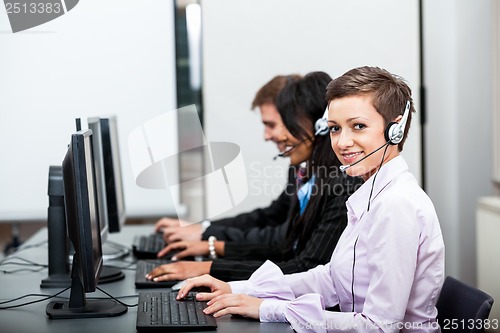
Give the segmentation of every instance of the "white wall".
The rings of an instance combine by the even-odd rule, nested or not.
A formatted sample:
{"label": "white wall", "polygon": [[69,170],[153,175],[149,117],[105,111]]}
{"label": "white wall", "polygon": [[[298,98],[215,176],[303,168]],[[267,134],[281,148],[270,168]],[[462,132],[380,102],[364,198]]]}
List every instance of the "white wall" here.
{"label": "white wall", "polygon": [[[117,114],[126,204],[128,216],[165,214],[173,209],[172,199],[168,191],[147,190],[137,187],[131,173],[127,145],[127,134],[146,120],[175,108],[175,66],[173,8],[171,1],[155,0],[144,1],[136,0],[84,0],[66,14],[46,24],[15,34],[11,32],[6,12],[0,8],[0,220],[46,219],[48,201],[47,190],[49,165],[60,165],[65,154],[71,133],[75,131],[74,118],[81,117],[84,121],[89,116]],[[172,137],[176,136],[175,127],[172,123]]]}
{"label": "white wall", "polygon": [[[249,184],[249,194],[245,201],[224,215],[230,215],[260,206],[265,206],[280,193],[286,180],[287,159],[273,162],[272,157],[278,152],[273,143],[264,143],[263,130],[258,112],[250,112],[250,105],[257,90],[275,75],[296,73],[303,74],[317,70],[325,71],[334,78],[354,67],[365,65],[375,65],[405,77],[413,90],[418,110],[419,64],[418,2],[393,0],[376,1],[366,0],[344,1],[316,0],[309,1],[299,0],[225,0],[213,1],[202,1],[203,33],[203,84],[205,132],[209,140],[234,142],[240,146],[246,165]],[[412,125],[411,135],[405,146],[405,155],[413,172],[420,178],[419,124],[416,120]]]}
{"label": "white wall", "polygon": [[[491,60],[491,0],[425,0],[424,5],[424,35],[425,83],[428,94],[428,123],[426,131],[427,190],[435,205],[442,227],[446,248],[446,273],[475,285],[476,277],[475,211],[477,199],[492,193],[491,178],[492,152],[491,137]],[[497,254],[490,259],[497,260]]]}

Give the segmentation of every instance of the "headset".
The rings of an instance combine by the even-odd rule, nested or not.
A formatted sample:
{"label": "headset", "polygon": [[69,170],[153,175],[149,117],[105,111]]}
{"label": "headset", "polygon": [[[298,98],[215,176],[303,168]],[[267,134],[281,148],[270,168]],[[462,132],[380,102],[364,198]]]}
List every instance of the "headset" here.
{"label": "headset", "polygon": [[395,122],[389,123],[384,133],[385,138],[388,143],[392,145],[396,145],[400,143],[403,139],[407,121],[410,111],[410,101],[408,100],[406,104],[405,109],[403,113],[403,116],[399,123]]}
{"label": "headset", "polygon": [[[398,122],[390,122],[384,131],[384,135],[386,140],[386,144],[364,157],[366,158],[374,153],[388,144],[392,145],[396,145],[400,143],[403,139],[407,121],[410,110],[411,105],[409,99],[404,110],[402,119]],[[314,127],[315,131],[314,136],[323,136],[329,133],[328,118],[328,106],[327,106],[322,117],[316,120]],[[342,166],[341,169],[343,171],[349,167],[364,160],[364,158],[351,165],[346,166]],[[278,157],[283,157],[286,153],[281,153],[274,157],[275,160]],[[307,139],[300,142],[297,146],[309,140]]]}
{"label": "headset", "polygon": [[321,135],[321,136],[325,135],[329,133],[328,118],[328,106],[327,106],[323,115],[323,116],[316,121],[314,126],[315,130],[315,136]]}
{"label": "headset", "polygon": [[[323,136],[329,133],[328,120],[327,121],[328,113],[328,107],[327,107],[322,117],[317,120],[316,121],[314,126],[315,130],[314,136]],[[284,157],[290,152],[300,145],[308,141],[312,140],[312,138],[306,138],[293,146],[292,148],[286,151],[278,153],[278,154],[273,157],[273,160],[275,160],[279,157]]]}
{"label": "headset", "polygon": [[[385,138],[388,143],[392,145],[396,145],[400,143],[403,139],[407,121],[410,110],[410,101],[407,101],[403,115],[402,119],[398,122],[390,122],[386,128],[384,134]],[[315,135],[325,135],[329,132],[328,119],[327,121],[328,113],[328,107],[327,107],[322,117],[315,122]]]}

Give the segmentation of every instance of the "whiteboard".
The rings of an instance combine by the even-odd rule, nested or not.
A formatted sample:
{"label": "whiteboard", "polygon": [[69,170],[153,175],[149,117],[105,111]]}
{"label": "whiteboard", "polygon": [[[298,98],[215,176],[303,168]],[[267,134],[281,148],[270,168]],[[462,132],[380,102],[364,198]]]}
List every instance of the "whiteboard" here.
{"label": "whiteboard", "polygon": [[[169,214],[173,210],[175,199],[168,190],[142,189],[136,185],[130,168],[127,139],[129,133],[149,119],[176,108],[176,92],[173,3],[162,0],[82,0],[72,9],[55,20],[22,32],[12,33],[6,12],[0,8],[0,221],[40,220],[46,218],[48,202],[47,190],[49,165],[60,165],[67,149],[71,133],[75,131],[75,117],[81,117],[85,124],[88,116],[105,116],[115,114],[117,118],[123,174],[125,203],[128,218]],[[166,129],[174,142],[177,136],[176,123]]]}
{"label": "whiteboard", "polygon": [[[303,74],[317,70],[324,71],[334,78],[352,68],[365,65],[382,67],[405,78],[412,89],[417,110],[419,110],[419,33],[417,0],[360,0],[342,1],[320,0],[202,0],[203,33],[203,84],[205,133],[209,141],[229,141],[239,145],[245,162],[249,191],[245,201],[220,216],[225,216],[266,205],[280,194],[286,179],[288,160],[272,160],[277,151],[274,143],[265,143],[259,112],[250,112],[250,105],[257,90],[275,75],[296,73]],[[420,132],[417,114],[412,123],[409,137],[405,144],[403,154],[415,176],[420,180]]]}

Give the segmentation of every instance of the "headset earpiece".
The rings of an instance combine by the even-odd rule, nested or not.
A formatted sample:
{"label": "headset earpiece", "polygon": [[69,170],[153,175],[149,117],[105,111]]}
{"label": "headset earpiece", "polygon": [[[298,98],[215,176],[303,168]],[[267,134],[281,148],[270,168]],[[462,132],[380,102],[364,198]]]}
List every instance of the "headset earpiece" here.
{"label": "headset earpiece", "polygon": [[395,122],[389,123],[384,133],[385,138],[388,143],[392,145],[396,145],[400,143],[403,139],[407,121],[410,110],[410,101],[407,101],[405,109],[402,118],[399,123]]}
{"label": "headset earpiece", "polygon": [[324,113],[322,117],[315,122],[315,136],[320,135],[322,136],[328,134],[329,130],[328,123],[328,108],[326,108]]}
{"label": "headset earpiece", "polygon": [[395,134],[394,134],[397,128],[398,124],[397,122],[390,122],[386,128],[385,132],[384,133],[385,139],[389,144],[394,145],[398,144],[401,140],[397,141],[395,138]]}

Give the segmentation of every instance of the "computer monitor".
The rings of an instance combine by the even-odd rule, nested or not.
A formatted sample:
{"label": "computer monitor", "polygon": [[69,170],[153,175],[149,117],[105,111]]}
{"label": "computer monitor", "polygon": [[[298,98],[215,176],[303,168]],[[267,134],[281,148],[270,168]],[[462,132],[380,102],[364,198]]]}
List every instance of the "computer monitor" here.
{"label": "computer monitor", "polygon": [[119,232],[123,225],[125,224],[126,216],[123,187],[121,167],[118,137],[117,121],[116,116],[108,116],[110,117],[92,118],[88,119],[89,128],[99,121],[100,125],[100,133],[102,145],[106,192],[107,196],[108,222],[110,233]]}
{"label": "computer monitor", "polygon": [[106,183],[102,142],[100,123],[97,118],[97,121],[89,122],[89,127],[92,131],[92,135],[91,137],[93,157],[97,192],[97,198],[99,215],[101,242],[105,242],[107,240],[109,231],[108,206],[107,193],[105,183]]}
{"label": "computer monitor", "polygon": [[72,135],[70,145],[62,163],[63,173],[65,211],[69,238],[75,248],[71,276],[71,289],[69,301],[54,301],[49,303],[46,308],[46,312],[50,319],[88,318],[117,316],[123,314],[127,311],[127,307],[111,299],[86,300],[85,292],[92,292],[96,290],[103,261],[102,256],[101,234],[97,196],[97,191],[91,139],[92,130],[79,131]]}
{"label": "computer monitor", "polygon": [[[108,177],[112,177],[114,173],[110,175],[109,169],[113,167],[113,165],[105,162],[106,158],[105,156],[110,153],[106,148],[110,140],[104,139],[102,122],[100,118],[95,117],[87,119],[89,127],[92,131],[92,137],[93,157],[95,168],[96,181],[99,216],[101,222],[101,242],[108,245],[110,242],[105,243],[108,237],[111,227],[110,221],[113,220],[114,230],[119,231],[116,228],[117,222],[117,213],[116,209],[110,207],[116,207],[116,201],[113,205],[114,198],[118,198],[115,190],[109,189],[108,183],[115,183],[115,181],[108,181]],[[129,255],[129,248],[112,243],[110,252],[108,247],[103,247],[103,257],[104,261],[116,259]],[[119,280],[125,277],[122,271],[118,267],[104,266],[100,278],[101,283],[111,282]],[[112,196],[113,200],[108,199]]]}

